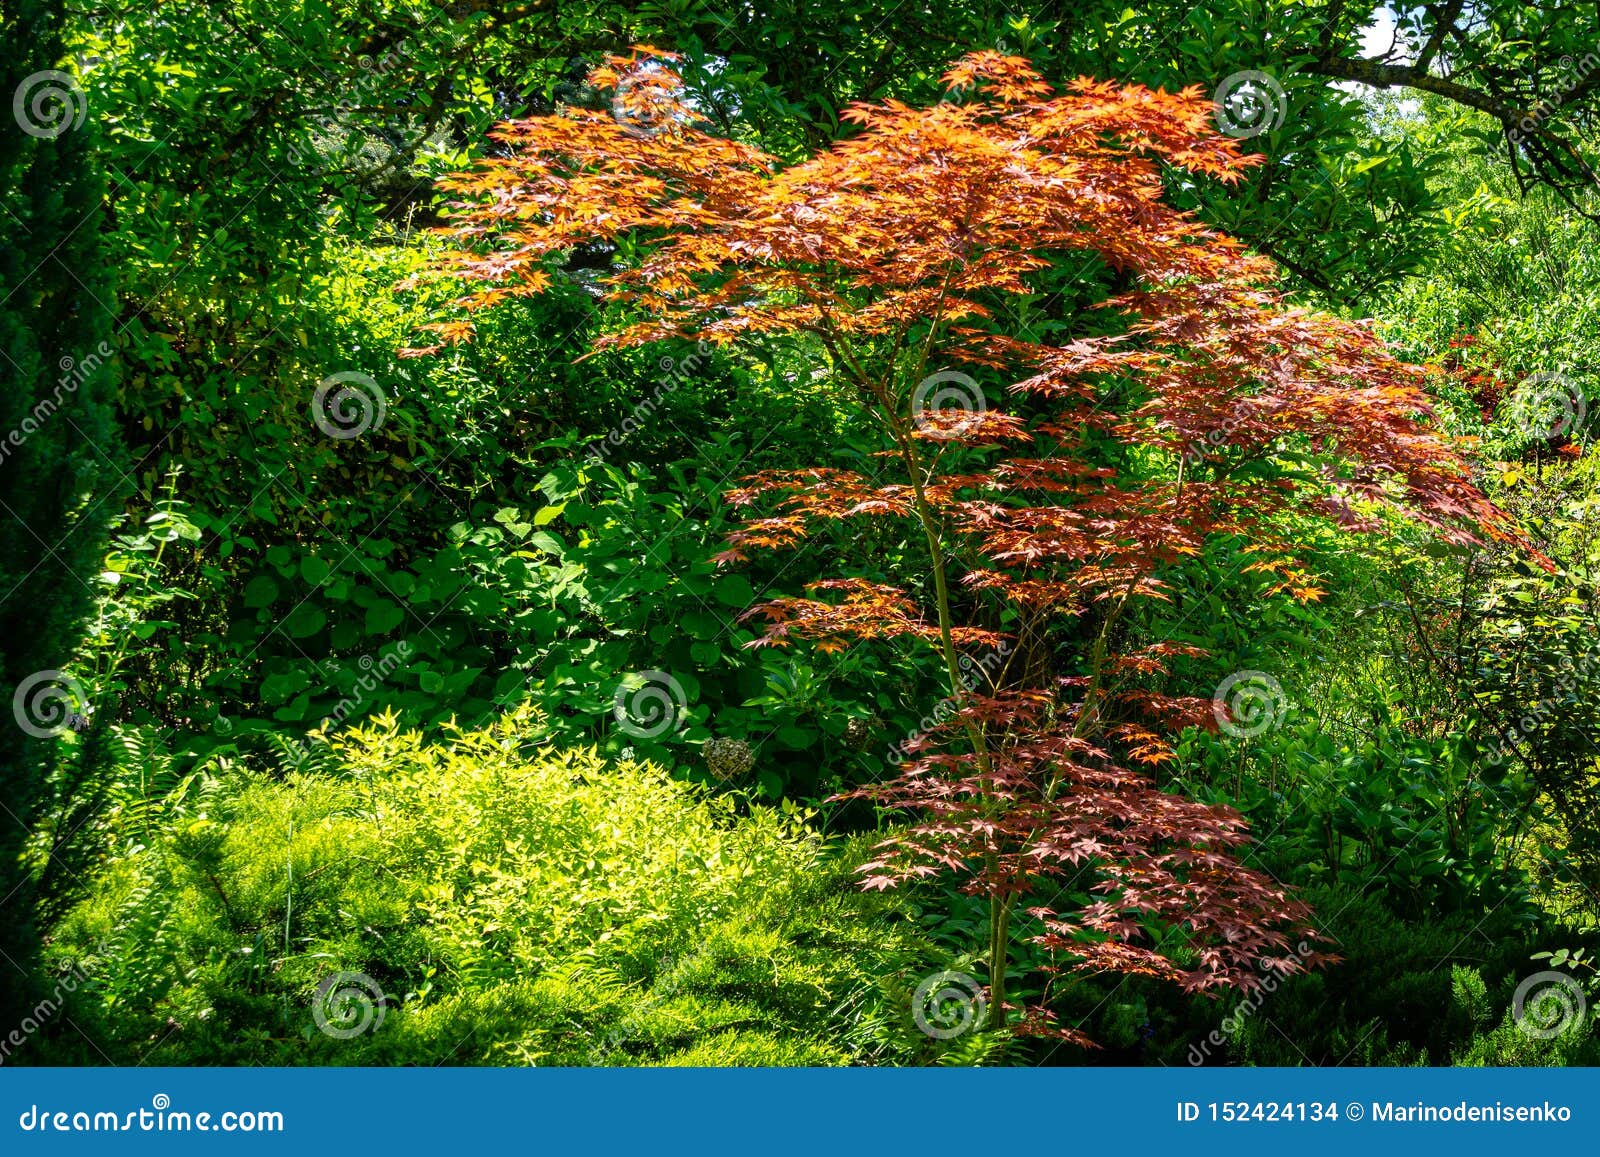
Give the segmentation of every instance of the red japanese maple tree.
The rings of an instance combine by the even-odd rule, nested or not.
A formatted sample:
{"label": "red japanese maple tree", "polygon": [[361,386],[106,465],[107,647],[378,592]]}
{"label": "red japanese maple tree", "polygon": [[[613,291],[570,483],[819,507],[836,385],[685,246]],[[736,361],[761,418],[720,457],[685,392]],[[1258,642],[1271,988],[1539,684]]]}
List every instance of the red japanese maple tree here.
{"label": "red japanese maple tree", "polygon": [[[870,888],[951,872],[990,903],[990,1025],[1006,1023],[1006,963],[1014,911],[1023,904],[1061,971],[1144,974],[1207,992],[1317,965],[1305,906],[1234,854],[1248,836],[1238,813],[1161,792],[1140,769],[1171,757],[1164,735],[1212,720],[1211,699],[1157,694],[1149,685],[1185,647],[1160,642],[1119,653],[1113,640],[1131,605],[1166,598],[1166,576],[1220,535],[1247,542],[1256,568],[1294,599],[1319,596],[1288,528],[1316,516],[1352,531],[1380,530],[1404,518],[1452,541],[1516,538],[1508,519],[1475,490],[1458,450],[1429,428],[1421,371],[1394,360],[1365,327],[1288,306],[1270,290],[1274,267],[1165,201],[1164,174],[1234,183],[1249,159],[1214,128],[1203,96],[1081,80],[1056,95],[1023,59],[980,51],[948,72],[949,98],[928,108],[858,104],[843,115],[857,130],[822,153],[787,168],[751,146],[704,132],[664,53],[642,48],[595,71],[590,82],[617,95],[611,113],[577,109],[499,127],[506,153],[448,181],[457,239],[444,271],[470,284],[459,304],[469,312],[550,284],[550,258],[578,244],[629,238],[639,256],[606,280],[634,320],[599,339],[602,346],[691,337],[725,346],[757,333],[815,343],[843,391],[882,432],[881,474],[819,468],[750,478],[730,499],[757,509],[721,558],[798,544],[817,523],[857,518],[903,519],[926,541],[928,580],[897,586],[844,576],[762,606],[766,644],[805,638],[832,649],[866,637],[911,639],[941,656],[955,707],[950,719],[919,738],[897,779],[852,793],[913,815],[861,870]],[[1099,331],[1056,346],[1007,333],[1006,304],[1035,291],[1029,279],[1071,253],[1091,257],[1128,288],[1105,302]],[[999,606],[1035,640],[1057,616],[1085,617],[1094,643],[1078,661],[1011,663],[992,686],[969,687],[962,648],[998,645]],[[1017,403],[1002,411],[978,382],[953,364],[1008,386]],[[1038,1008],[1022,1025],[1088,1043]],[[1137,469],[1115,470],[1095,447],[1120,442]],[[441,344],[470,337],[470,319],[436,324]]]}

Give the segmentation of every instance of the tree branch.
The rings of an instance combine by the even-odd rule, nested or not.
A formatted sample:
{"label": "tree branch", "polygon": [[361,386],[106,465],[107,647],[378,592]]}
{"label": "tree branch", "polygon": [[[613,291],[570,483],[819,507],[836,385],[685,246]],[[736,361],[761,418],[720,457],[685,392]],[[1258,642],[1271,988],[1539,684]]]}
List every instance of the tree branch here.
{"label": "tree branch", "polygon": [[1429,7],[1429,11],[1434,17],[1434,28],[1428,41],[1419,55],[1415,65],[1420,70],[1427,71],[1440,50],[1446,37],[1451,33],[1464,8],[1465,0],[1449,0],[1442,12]]}
{"label": "tree branch", "polygon": [[1305,69],[1308,73],[1340,80],[1353,81],[1384,89],[1402,87],[1433,93],[1459,104],[1485,112],[1507,126],[1523,118],[1523,109],[1513,107],[1494,96],[1458,83],[1451,79],[1435,76],[1414,65],[1389,64],[1382,61],[1362,58],[1326,57],[1311,62]]}

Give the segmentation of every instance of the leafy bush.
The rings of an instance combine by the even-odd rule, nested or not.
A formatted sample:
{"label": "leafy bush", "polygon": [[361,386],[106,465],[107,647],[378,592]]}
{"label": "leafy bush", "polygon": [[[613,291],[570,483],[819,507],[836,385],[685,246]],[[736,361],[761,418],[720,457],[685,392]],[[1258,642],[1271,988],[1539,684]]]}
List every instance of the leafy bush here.
{"label": "leafy bush", "polygon": [[1297,722],[1244,744],[1201,732],[1190,732],[1179,753],[1198,762],[1185,776],[1199,798],[1232,804],[1245,812],[1258,836],[1255,858],[1287,883],[1370,890],[1408,918],[1421,920],[1433,913],[1499,911],[1507,922],[1527,926],[1536,920],[1532,881],[1504,848],[1500,826],[1526,793],[1520,778],[1486,761],[1478,744],[1459,736],[1420,740],[1392,730],[1375,732],[1367,742],[1342,742],[1308,722]]}
{"label": "leafy bush", "polygon": [[1513,1016],[1513,999],[1520,983],[1550,966],[1535,959],[1532,950],[1553,933],[1528,929],[1503,912],[1432,914],[1413,920],[1397,915],[1381,897],[1345,887],[1321,886],[1304,891],[1341,962],[1324,970],[1276,981],[1269,991],[1210,1002],[1175,999],[1155,984],[1137,984],[1115,991],[1092,988],[1074,995],[1072,1008],[1109,1044],[1105,1054],[1086,1059],[1088,1063],[1279,1066],[1537,1065],[1593,1064],[1600,1055],[1594,1019],[1577,1017],[1548,1039],[1526,1030]]}
{"label": "leafy bush", "polygon": [[[481,732],[459,732],[449,745],[429,746],[388,716],[306,752],[298,767],[265,772],[220,759],[192,774],[168,796],[151,839],[147,808],[137,822],[116,812],[108,831],[119,851],[57,930],[48,951],[57,965],[84,974],[73,1014],[115,1061],[162,1063],[833,1063],[906,1057],[918,1038],[894,1005],[915,982],[921,943],[890,901],[859,896],[845,882],[850,856],[836,857],[793,808],[775,810],[711,797],[646,763],[609,764],[591,750],[541,746],[532,715],[522,711]],[[330,998],[348,985],[371,985],[356,1009],[374,1030],[340,1039],[318,1031],[314,1013],[356,1015]],[[51,1060],[98,1061],[64,1038],[48,1046]]]}
{"label": "leafy bush", "polygon": [[[123,464],[108,400],[114,383],[114,281],[103,250],[101,204],[107,190],[92,131],[61,133],[49,117],[72,117],[71,94],[59,92],[51,114],[50,95],[68,65],[63,33],[68,7],[57,0],[37,0],[0,11],[0,33],[10,47],[0,65],[0,87],[14,95],[14,115],[0,119],[0,216],[6,231],[0,249],[0,618],[0,697],[16,713],[0,729],[0,955],[20,966],[35,962],[34,903],[48,892],[25,866],[24,848],[43,810],[41,802],[55,752],[46,737],[87,711],[86,690],[68,667],[90,601],[84,596]],[[26,985],[0,984],[0,1019],[13,1024],[28,1005]],[[43,131],[22,112],[30,98],[36,114],[47,121]],[[71,774],[92,777],[92,770],[78,765]]]}
{"label": "leafy bush", "polygon": [[1591,1022],[1581,1021],[1557,1038],[1542,1042],[1512,1022],[1512,1000],[1518,983],[1541,968],[1530,960],[1534,936],[1498,912],[1465,913],[1403,921],[1376,898],[1341,889],[1315,889],[1308,893],[1343,956],[1343,963],[1323,974],[1288,980],[1254,1016],[1246,1017],[1228,1052],[1234,1063],[1269,1065],[1550,1064],[1593,1063],[1600,1053]]}
{"label": "leafy bush", "polygon": [[[904,737],[938,698],[931,677],[885,679],[895,659],[884,647],[862,647],[836,663],[829,681],[793,657],[744,650],[755,636],[737,617],[782,570],[785,582],[804,579],[808,565],[746,575],[718,572],[710,560],[727,530],[720,472],[692,463],[656,470],[589,460],[559,462],[528,486],[515,504],[482,503],[431,540],[360,539],[347,550],[281,542],[220,553],[205,526],[214,520],[168,498],[151,517],[181,518],[193,543],[151,562],[110,598],[168,583],[189,584],[182,607],[144,605],[146,620],[103,635],[131,672],[117,686],[128,723],[170,727],[189,756],[257,746],[276,732],[353,722],[377,709],[394,709],[405,724],[438,725],[453,717],[472,722],[528,698],[546,712],[556,737],[619,756],[627,750],[688,769],[701,763],[694,750],[713,736],[755,742],[763,757],[751,780],[767,798],[816,798],[882,773],[891,738]],[[655,670],[670,674],[684,695],[674,727],[642,738],[616,726],[614,697],[626,673]],[[226,619],[216,619],[213,589],[233,588]],[[180,687],[163,686],[173,670],[187,672]]]}

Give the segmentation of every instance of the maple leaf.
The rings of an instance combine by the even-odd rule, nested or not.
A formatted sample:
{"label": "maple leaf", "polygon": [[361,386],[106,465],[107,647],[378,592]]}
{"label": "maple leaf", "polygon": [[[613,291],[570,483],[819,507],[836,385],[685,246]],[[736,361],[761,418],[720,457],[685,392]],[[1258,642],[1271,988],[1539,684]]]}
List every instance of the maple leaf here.
{"label": "maple leaf", "polygon": [[[1217,542],[1240,543],[1280,595],[1312,602],[1324,594],[1284,529],[1320,520],[1335,534],[1382,533],[1404,519],[1445,541],[1528,545],[1520,529],[1473,486],[1465,448],[1431,428],[1426,370],[1399,362],[1366,325],[1291,306],[1275,291],[1275,266],[1166,200],[1168,173],[1232,183],[1258,161],[1215,129],[1209,97],[1196,87],[1173,93],[1081,77],[1058,94],[1025,59],[988,50],[961,57],[943,77],[951,97],[924,109],[893,100],[843,110],[849,134],[794,164],[708,132],[684,99],[671,55],[645,46],[606,60],[590,81],[613,94],[615,114],[578,108],[500,126],[498,154],[441,184],[453,196],[445,229],[457,244],[433,272],[462,282],[464,311],[548,287],[575,244],[630,242],[601,287],[627,316],[596,339],[595,350],[689,337],[723,349],[774,335],[818,348],[861,430],[881,433],[874,476],[827,467],[742,478],[726,499],[746,515],[716,564],[803,546],[818,528],[867,518],[928,547],[916,573],[897,584],[859,575],[824,581],[746,612],[766,622],[753,647],[807,643],[828,652],[875,640],[928,649],[948,673],[948,711],[914,739],[896,776],[849,792],[905,819],[862,869],[862,886],[877,890],[945,875],[991,904],[991,1028],[1004,1022],[1009,913],[1029,903],[1054,971],[1151,976],[1199,993],[1258,985],[1262,967],[1285,975],[1322,964],[1304,904],[1236,857],[1248,834],[1239,813],[1159,791],[1142,769],[1172,760],[1171,734],[1188,726],[1216,726],[1209,699],[1156,690],[1196,648],[1164,640],[1118,652],[1134,607],[1172,599],[1171,577]],[[1114,270],[1127,289],[1104,303],[1091,335],[1053,345],[1005,331],[1006,300],[1033,293],[1030,276],[1066,259]],[[1050,654],[1050,622],[1076,616],[1099,642],[1085,655]],[[1089,1044],[1041,1006],[1023,1010],[1019,1027]],[[1096,898],[1072,912],[1032,902],[1067,889]],[[432,325],[444,342],[471,340],[471,324],[454,319]],[[973,675],[972,651],[997,659]]]}

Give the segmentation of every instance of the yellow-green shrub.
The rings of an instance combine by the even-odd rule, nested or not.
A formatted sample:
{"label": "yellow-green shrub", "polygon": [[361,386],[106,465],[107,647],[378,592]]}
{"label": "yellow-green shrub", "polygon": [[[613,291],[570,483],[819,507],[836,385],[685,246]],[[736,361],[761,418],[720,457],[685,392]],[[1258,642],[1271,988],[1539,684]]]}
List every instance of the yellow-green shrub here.
{"label": "yellow-green shrub", "polygon": [[[893,901],[863,897],[849,886],[850,857],[831,851],[796,811],[743,806],[677,781],[649,763],[607,763],[591,751],[553,749],[528,738],[536,723],[526,714],[434,746],[385,719],[332,740],[331,754],[278,774],[219,763],[169,797],[153,838],[113,860],[55,932],[51,954],[90,978],[73,994],[77,1017],[114,1059],[160,1063],[836,1063],[896,1057],[907,1038],[893,1005],[922,964],[917,942]],[[367,1031],[342,1040],[318,1031],[312,1013],[319,985],[337,973],[362,974],[384,995]],[[92,1061],[63,1038],[55,1044],[57,1058]]]}

